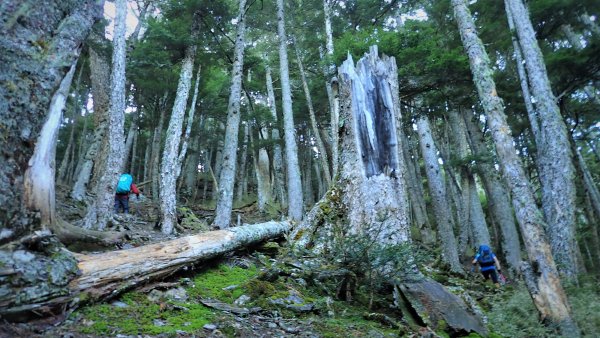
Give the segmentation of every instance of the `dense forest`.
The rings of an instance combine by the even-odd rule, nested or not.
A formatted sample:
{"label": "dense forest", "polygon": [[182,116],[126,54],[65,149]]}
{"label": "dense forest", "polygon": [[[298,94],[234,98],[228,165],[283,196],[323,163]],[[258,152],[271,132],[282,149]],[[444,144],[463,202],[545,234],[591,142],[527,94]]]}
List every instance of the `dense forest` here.
{"label": "dense forest", "polygon": [[1,0],[0,13],[0,336],[15,337],[248,337],[396,337],[594,337],[600,334],[600,121],[600,2],[591,0],[273,0],[38,0]]}

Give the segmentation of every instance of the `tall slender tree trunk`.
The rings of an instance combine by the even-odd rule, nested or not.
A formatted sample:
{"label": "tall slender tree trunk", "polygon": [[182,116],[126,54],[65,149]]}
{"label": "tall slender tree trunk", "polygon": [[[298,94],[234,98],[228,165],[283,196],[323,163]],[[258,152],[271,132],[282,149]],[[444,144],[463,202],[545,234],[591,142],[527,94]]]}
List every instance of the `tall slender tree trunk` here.
{"label": "tall slender tree trunk", "polygon": [[272,127],[271,137],[274,142],[273,155],[274,184],[277,198],[283,210],[287,207],[287,199],[285,187],[285,179],[284,174],[282,150],[279,142],[280,138],[280,132],[277,123],[278,119],[276,105],[270,66],[267,61],[265,65],[267,90],[268,96],[268,103],[271,113],[271,115],[275,123]]}
{"label": "tall slender tree trunk", "polygon": [[94,125],[95,129],[92,143],[88,148],[71,192],[71,197],[78,201],[84,201],[86,193],[91,186],[90,182],[94,169],[100,166],[100,153],[107,131],[109,108],[110,76],[110,66],[102,56],[97,53],[94,49],[90,48],[90,69],[92,84],[92,94],[94,106]]}
{"label": "tall slender tree trunk", "polygon": [[157,108],[159,111],[159,122],[154,131],[152,142],[150,169],[151,190],[152,194],[153,202],[158,205],[159,203],[159,194],[160,184],[159,186],[160,179],[159,175],[160,161],[160,155],[162,132],[166,115],[167,93],[157,102]]}
{"label": "tall slender tree trunk", "polygon": [[236,196],[236,200],[238,203],[241,202],[244,196],[244,189],[243,185],[248,159],[248,148],[250,143],[249,138],[249,122],[244,123],[242,141],[242,147],[241,145],[242,150],[240,154],[240,165],[238,170],[237,187]]}
{"label": "tall slender tree trunk", "polygon": [[323,0],[325,29],[326,37],[326,52],[328,64],[325,66],[326,78],[326,88],[328,96],[331,116],[331,139],[332,161],[332,177],[334,178],[337,173],[339,165],[339,109],[336,108],[334,104],[334,95],[332,90],[330,81],[335,72],[335,66],[332,62],[334,52],[333,35],[331,19],[331,13],[330,0]]}
{"label": "tall slender tree trunk", "polygon": [[80,115],[79,108],[80,107],[79,102],[80,98],[79,93],[82,71],[82,67],[78,74],[76,84],[74,91],[73,102],[73,106],[71,122],[71,128],[68,139],[63,158],[59,167],[57,178],[58,181],[64,183],[68,183],[69,179],[68,173],[72,163],[76,161],[73,150],[75,146],[74,143],[75,128]]}
{"label": "tall slender tree trunk", "polygon": [[309,117],[311,126],[319,152],[319,158],[327,186],[331,185],[331,175],[329,171],[329,162],[327,152],[325,148],[324,144],[320,136],[319,129],[316,119],[315,113],[310,92],[308,85],[304,68],[301,58],[300,52],[297,45],[294,39],[295,54],[296,52],[296,58],[300,73],[309,112]]}
{"label": "tall slender tree trunk", "polygon": [[[72,183],[78,175],[81,170],[81,166],[83,165],[84,160],[84,156],[87,151],[87,148],[89,148],[88,141],[88,123],[89,119],[88,117],[89,113],[86,106],[85,108],[84,108],[86,112],[84,117],[83,115],[83,127],[80,134],[79,143],[77,151],[77,158],[75,162],[75,166],[72,174],[70,177],[70,182]],[[87,98],[87,95],[83,96]]]}
{"label": "tall slender tree trunk", "polygon": [[433,139],[429,121],[426,116],[419,116],[417,120],[417,125],[422,155],[424,160],[430,194],[432,198],[433,210],[436,220],[439,235],[442,242],[443,252],[442,258],[450,267],[452,271],[462,273],[463,270],[459,259],[454,231],[454,220],[448,205],[446,191],[444,184],[444,180],[441,169],[438,162],[438,151]]}
{"label": "tall slender tree trunk", "polygon": [[126,136],[123,150],[124,152],[123,156],[121,160],[120,171],[121,173],[126,172],[129,164],[129,158],[133,148],[135,135],[138,131],[137,124],[137,119],[133,118],[129,129]]}
{"label": "tall slender tree trunk", "polygon": [[[172,234],[176,222],[176,206],[177,200],[176,183],[180,168],[179,155],[182,130],[193,73],[193,69],[197,46],[196,41],[199,35],[200,17],[201,14],[197,11],[193,15],[190,37],[191,42],[186,48],[181,70],[175,99],[168,128],[161,162],[159,194],[160,198],[160,215],[161,231],[165,234]],[[190,109],[193,111],[194,107]]]}
{"label": "tall slender tree trunk", "polygon": [[432,237],[433,233],[428,217],[427,212],[422,185],[422,181],[420,176],[417,172],[418,168],[418,163],[415,155],[414,157],[410,149],[410,144],[405,132],[401,126],[402,153],[403,157],[402,158],[407,168],[406,179],[407,189],[413,216],[412,218],[412,222],[419,230],[421,236],[421,240],[426,244],[430,244],[435,241]]}
{"label": "tall slender tree trunk", "polygon": [[234,60],[232,71],[232,78],[227,115],[227,123],[223,153],[223,166],[219,177],[219,192],[215,214],[214,224],[221,229],[230,227],[236,169],[237,151],[239,132],[239,126],[241,118],[240,103],[241,86],[242,80],[244,56],[246,8],[246,0],[240,0],[237,24],[237,30],[235,43]]}
{"label": "tall slender tree trunk", "polygon": [[126,0],[116,0],[116,8],[115,29],[114,33],[110,101],[110,117],[107,132],[110,136],[108,140],[109,152],[99,181],[96,190],[97,196],[94,204],[88,206],[83,228],[104,230],[113,214],[114,194],[115,185],[118,180],[123,156],[124,138],[125,83],[125,59],[126,55],[125,44],[125,23],[127,11]]}
{"label": "tall slender tree trunk", "polygon": [[568,131],[560,112],[556,98],[552,91],[541,51],[537,42],[534,30],[522,0],[505,0],[508,15],[512,17],[523,54],[528,77],[535,103],[536,109],[539,115],[540,129],[537,158],[539,175],[542,188],[542,205],[548,227],[547,232],[553,254],[560,272],[571,278],[576,278],[578,266],[576,254],[577,248],[575,237],[575,192],[574,169]]}
{"label": "tall slender tree trunk", "polygon": [[[517,228],[513,214],[509,193],[497,170],[492,162],[484,160],[478,160],[476,169],[483,183],[488,201],[488,206],[495,221],[499,226],[502,237],[502,249],[504,256],[513,275],[517,274],[521,261],[521,248]],[[477,125],[474,117],[472,118],[465,112],[462,113],[467,128],[469,143],[474,156],[481,158],[487,155],[489,152],[485,143],[483,133]]]}
{"label": "tall slender tree trunk", "polygon": [[491,240],[489,231],[479,197],[477,186],[473,175],[469,175],[468,178],[470,181],[468,186],[470,199],[469,208],[471,227],[473,230],[473,232],[475,243],[486,243],[490,244]]}
{"label": "tall slender tree trunk", "polygon": [[[452,150],[449,160],[456,163],[460,163],[460,167],[457,169],[459,184],[460,182],[459,203],[457,213],[457,217],[459,229],[459,251],[463,257],[468,247],[468,239],[469,231],[473,229],[471,226],[473,223],[470,217],[472,215],[470,206],[471,200],[470,192],[471,188],[470,186],[471,182],[468,171],[464,162],[465,159],[468,155],[468,145],[466,135],[466,128],[462,118],[456,109],[452,109],[448,111],[448,120],[451,129],[449,136],[452,145]],[[489,242],[479,242],[479,244],[491,244]],[[447,163],[448,168],[451,163]]]}
{"label": "tall slender tree trunk", "polygon": [[150,170],[151,160],[152,141],[154,137],[154,132],[153,132],[150,137],[146,137],[146,147],[144,153],[144,158],[142,163],[143,167],[143,171],[142,178],[143,181],[147,181],[149,177]]}
{"label": "tall slender tree trunk", "polygon": [[[253,153],[255,173],[257,184],[257,198],[259,211],[264,212],[266,205],[272,202],[272,188],[270,180],[269,159],[267,151],[264,147],[260,147],[258,143],[254,139],[254,133],[250,131],[250,141],[252,145]],[[266,128],[263,128],[262,132],[259,131],[258,138],[260,140],[262,135],[266,135]]]}
{"label": "tall slender tree trunk", "polygon": [[137,122],[136,120],[136,125],[135,130],[133,134],[133,141],[131,153],[131,157],[129,163],[129,173],[131,173],[136,181],[139,182],[141,177],[140,173],[136,170],[137,156],[137,152],[139,135],[139,131],[137,126]]}
{"label": "tall slender tree trunk", "polygon": [[287,36],[285,32],[285,25],[283,0],[277,0],[277,13],[279,44],[280,68],[280,73],[282,89],[283,112],[286,164],[287,173],[288,203],[288,216],[293,220],[298,221],[302,219],[303,215],[303,202],[302,187],[298,157],[298,153],[293,116],[291,92],[288,63],[287,44]]}
{"label": "tall slender tree trunk", "polygon": [[465,0],[452,0],[452,5],[465,51],[467,52],[476,87],[490,127],[504,177],[512,195],[514,207],[530,262],[536,273],[532,278],[528,286],[530,294],[542,318],[553,322],[558,325],[561,333],[565,335],[576,336],[580,335],[579,329],[571,316],[569,305],[548,243],[544,232],[545,222],[536,204],[532,191],[513,143],[513,139],[504,112],[502,99],[498,96],[493,77],[493,73],[488,56],[480,39]]}
{"label": "tall slender tree trunk", "polygon": [[196,106],[199,87],[200,73],[201,67],[199,67],[197,72],[194,89],[193,97],[191,105],[188,114],[188,118],[186,123],[186,127],[185,131],[183,135],[182,144],[177,160],[177,178],[180,176],[183,163],[187,155],[187,151],[192,128],[194,120]]}

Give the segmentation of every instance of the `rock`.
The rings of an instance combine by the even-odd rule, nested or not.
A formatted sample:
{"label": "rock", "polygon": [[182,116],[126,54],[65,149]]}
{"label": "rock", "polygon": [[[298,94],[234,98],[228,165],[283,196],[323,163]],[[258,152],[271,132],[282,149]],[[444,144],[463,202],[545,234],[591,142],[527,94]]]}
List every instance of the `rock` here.
{"label": "rock", "polygon": [[167,299],[178,301],[184,301],[188,299],[188,295],[185,289],[181,287],[177,287],[179,288],[170,289],[165,292],[164,295]]}
{"label": "rock", "polygon": [[224,291],[236,289],[239,286],[237,285],[232,285],[228,286],[221,289],[224,290]]}
{"label": "rock", "polygon": [[154,289],[148,293],[147,297],[149,301],[156,303],[160,301],[164,296],[163,292],[162,292],[158,290]]}
{"label": "rock", "polygon": [[153,321],[153,325],[159,327],[165,326],[166,325],[165,321],[158,319],[154,319]]}
{"label": "rock", "polygon": [[246,295],[242,295],[234,301],[234,304],[240,306],[242,306],[252,299],[250,297]]}
{"label": "rock", "polygon": [[269,328],[274,329],[278,327],[279,326],[275,323],[271,322],[270,321],[267,325]]}
{"label": "rock", "polygon": [[129,307],[129,305],[123,302],[119,301],[115,301],[111,303],[111,305],[119,308],[125,308]]}
{"label": "rock", "polygon": [[295,334],[300,332],[300,328],[295,326],[290,326],[286,324],[283,322],[278,322],[279,326],[286,332],[288,333]]}
{"label": "rock", "polygon": [[212,324],[208,323],[210,324],[206,324],[202,327],[206,330],[213,331],[217,329],[217,326],[214,324]]}
{"label": "rock", "polygon": [[405,298],[424,323],[436,330],[439,323],[444,323],[452,334],[450,335],[465,334],[471,332],[475,332],[483,336],[487,336],[488,332],[483,323],[482,318],[472,313],[461,299],[447,290],[441,284],[431,279],[425,278],[417,281],[400,283],[398,286]]}

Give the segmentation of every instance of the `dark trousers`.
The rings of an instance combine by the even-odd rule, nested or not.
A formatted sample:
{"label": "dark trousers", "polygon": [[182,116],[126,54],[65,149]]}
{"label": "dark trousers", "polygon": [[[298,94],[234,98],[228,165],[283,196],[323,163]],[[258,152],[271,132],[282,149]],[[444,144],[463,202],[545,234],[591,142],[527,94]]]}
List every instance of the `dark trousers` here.
{"label": "dark trousers", "polygon": [[481,272],[485,280],[487,280],[491,278],[493,282],[494,283],[498,283],[498,276],[495,269],[490,269],[492,270],[482,271]]}
{"label": "dark trousers", "polygon": [[128,215],[129,210],[128,195],[115,195],[115,199],[114,208],[115,213],[119,213],[119,211],[122,207],[124,213]]}

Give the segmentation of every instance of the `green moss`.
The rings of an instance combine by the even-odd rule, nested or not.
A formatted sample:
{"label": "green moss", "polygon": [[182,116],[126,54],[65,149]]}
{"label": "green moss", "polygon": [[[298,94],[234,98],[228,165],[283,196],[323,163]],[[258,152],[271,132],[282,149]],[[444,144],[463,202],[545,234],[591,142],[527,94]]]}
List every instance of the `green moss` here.
{"label": "green moss", "polygon": [[250,279],[258,273],[257,267],[253,266],[248,269],[244,269],[239,267],[231,267],[222,265],[214,269],[212,269],[200,274],[193,280],[195,287],[191,287],[187,289],[189,296],[193,298],[197,297],[212,298],[231,303],[236,299],[243,294],[243,290],[239,287],[231,290],[223,290],[223,288],[234,285],[240,286],[246,281]]}
{"label": "green moss", "polygon": [[254,279],[249,281],[244,285],[244,289],[247,295],[253,299],[257,299],[261,297],[265,297],[265,298],[273,296],[275,293],[275,288],[272,283],[262,280]]}
{"label": "green moss", "polygon": [[[149,300],[146,294],[135,292],[126,293],[119,300],[129,306],[120,308],[110,304],[98,304],[80,309],[73,315],[81,318],[71,329],[72,332],[102,336],[120,334],[135,335],[142,334],[146,335],[175,334],[178,330],[190,333],[201,330],[204,325],[214,321],[216,314],[212,309],[206,307],[196,300],[200,297],[216,299],[227,302],[231,302],[240,296],[244,290],[240,287],[230,290],[222,290],[231,285],[240,285],[257,274],[256,266],[246,269],[221,265],[201,272],[186,289],[190,301],[184,302],[166,301],[162,303],[156,303]],[[86,295],[82,294],[80,298],[85,299]],[[159,323],[164,325],[154,325]]]}

